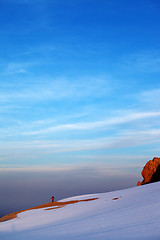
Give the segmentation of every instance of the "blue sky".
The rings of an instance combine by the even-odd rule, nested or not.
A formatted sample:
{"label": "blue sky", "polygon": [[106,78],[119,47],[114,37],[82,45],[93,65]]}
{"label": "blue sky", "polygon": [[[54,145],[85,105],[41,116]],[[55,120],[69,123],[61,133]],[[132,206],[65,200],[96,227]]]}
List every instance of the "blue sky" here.
{"label": "blue sky", "polygon": [[141,169],[145,162],[155,156],[159,156],[160,144],[160,43],[160,2],[155,0],[137,0],[133,1],[123,0],[67,0],[0,0],[0,45],[1,49],[0,60],[0,164],[1,170],[20,170],[33,169],[37,170],[46,169],[60,170],[87,167],[94,167],[101,172],[112,173],[133,172],[137,169]]}

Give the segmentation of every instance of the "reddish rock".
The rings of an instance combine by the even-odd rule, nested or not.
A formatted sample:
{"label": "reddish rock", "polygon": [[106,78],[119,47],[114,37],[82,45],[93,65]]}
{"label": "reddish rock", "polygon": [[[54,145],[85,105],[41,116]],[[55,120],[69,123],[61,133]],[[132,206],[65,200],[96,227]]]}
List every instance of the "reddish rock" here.
{"label": "reddish rock", "polygon": [[142,185],[140,181],[138,183],[137,181],[137,186],[138,186]]}
{"label": "reddish rock", "polygon": [[149,160],[144,167],[141,173],[143,178],[143,181],[142,182],[138,182],[137,185],[138,186],[148,183],[159,181],[160,181],[160,158],[155,157],[155,158],[152,159],[154,160]]}

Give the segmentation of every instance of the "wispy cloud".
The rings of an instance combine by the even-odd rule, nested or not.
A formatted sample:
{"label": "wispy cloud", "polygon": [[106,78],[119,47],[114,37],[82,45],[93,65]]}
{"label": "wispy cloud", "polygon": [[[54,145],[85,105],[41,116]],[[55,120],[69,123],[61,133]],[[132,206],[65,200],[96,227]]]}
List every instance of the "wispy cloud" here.
{"label": "wispy cloud", "polygon": [[4,73],[5,74],[10,74],[8,75],[16,74],[27,73],[27,68],[26,70],[27,64],[17,63],[9,63]]}
{"label": "wispy cloud", "polygon": [[122,61],[123,63],[123,67],[125,70],[143,72],[148,72],[150,73],[155,72],[159,72],[160,70],[159,66],[160,64],[160,54],[159,50],[155,51],[152,51],[140,52],[136,54],[128,55],[130,56],[125,56]]}
{"label": "wispy cloud", "polygon": [[131,133],[127,136],[126,131],[120,135],[113,137],[108,137],[85,140],[87,139],[80,140],[78,139],[71,140],[37,141],[28,141],[6,142],[8,143],[1,142],[0,150],[2,158],[9,155],[12,159],[17,157],[21,159],[21,154],[27,157],[23,157],[23,159],[26,158],[30,159],[30,157],[42,158],[45,156],[56,153],[70,152],[85,151],[92,150],[92,151],[104,149],[119,149],[131,147],[136,146],[142,146],[144,145],[160,143],[160,130],[151,130],[144,132]]}
{"label": "wispy cloud", "polygon": [[[0,100],[4,102],[9,101],[17,101],[21,100],[25,101],[29,99],[29,101],[35,101],[56,100],[66,99],[72,98],[76,99],[84,97],[101,97],[111,92],[111,87],[108,81],[109,80],[98,77],[92,77],[88,76],[81,79],[76,79],[74,80],[62,78],[54,79],[44,77],[36,81],[34,80],[32,83],[31,79],[25,83],[23,80],[23,85],[18,83],[16,87],[16,82],[8,88],[7,86],[0,89]],[[21,70],[16,70],[19,71]]]}
{"label": "wispy cloud", "polygon": [[[24,60],[18,61],[4,61],[4,59],[0,59],[1,71],[0,75],[4,77],[10,77],[15,75],[18,76],[18,74],[28,74],[32,71],[29,69],[41,64],[42,64],[41,60],[32,58],[32,60],[27,60],[29,61]],[[23,59],[24,56],[27,55],[26,51],[25,49],[23,53],[21,53]],[[24,86],[25,84],[25,79],[24,81]],[[16,54],[15,57],[16,58],[17,58]],[[8,80],[5,81],[8,82]],[[19,56],[18,53],[17,55]],[[15,83],[16,85],[16,80]],[[22,83],[22,80],[21,81]]]}
{"label": "wispy cloud", "polygon": [[68,131],[75,130],[86,130],[102,128],[106,128],[117,125],[122,124],[123,124],[139,120],[147,118],[151,118],[160,116],[160,112],[136,112],[138,113],[127,114],[123,116],[111,118],[99,121],[91,122],[85,122],[70,124],[64,124],[50,127],[43,129],[38,130],[29,132],[30,131],[24,132],[22,133],[25,135],[33,135],[50,134],[56,131],[61,131],[70,130]]}
{"label": "wispy cloud", "polygon": [[128,164],[125,169],[124,166],[119,167],[107,166],[109,165],[102,163],[104,164],[98,163],[100,164],[93,164],[92,166],[88,163],[82,163],[80,164],[56,164],[48,166],[46,165],[36,165],[31,167],[26,165],[22,167],[21,165],[17,166],[12,165],[6,166],[8,165],[3,165],[0,169],[1,174],[2,173],[9,172],[21,172],[25,173],[33,172],[37,173],[37,172],[41,173],[45,173],[49,172],[54,174],[55,173],[63,174],[68,172],[68,174],[72,173],[77,174],[90,176],[92,175],[97,177],[98,175],[102,177],[103,176],[108,176],[106,177],[114,176],[118,177],[119,176],[133,175],[134,176],[138,174],[134,172],[133,174],[132,169],[138,168],[138,169],[142,167],[141,165],[133,164]]}
{"label": "wispy cloud", "polygon": [[152,108],[158,107],[157,108],[158,110],[160,103],[160,86],[159,88],[147,90],[146,91],[142,91],[141,93],[138,97],[141,102],[146,104],[150,106],[152,106]]}

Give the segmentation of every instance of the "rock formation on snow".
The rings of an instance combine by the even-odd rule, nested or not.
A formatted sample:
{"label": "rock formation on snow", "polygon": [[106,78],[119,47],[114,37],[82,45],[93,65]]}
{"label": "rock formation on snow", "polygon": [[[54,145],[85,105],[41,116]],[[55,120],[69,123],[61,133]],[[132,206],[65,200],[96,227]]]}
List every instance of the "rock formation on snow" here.
{"label": "rock formation on snow", "polygon": [[142,182],[138,182],[137,185],[138,186],[143,185],[149,183],[160,181],[160,158],[156,157],[154,158],[152,159],[154,160],[149,160],[144,167],[141,173],[142,177],[143,177],[143,181]]}

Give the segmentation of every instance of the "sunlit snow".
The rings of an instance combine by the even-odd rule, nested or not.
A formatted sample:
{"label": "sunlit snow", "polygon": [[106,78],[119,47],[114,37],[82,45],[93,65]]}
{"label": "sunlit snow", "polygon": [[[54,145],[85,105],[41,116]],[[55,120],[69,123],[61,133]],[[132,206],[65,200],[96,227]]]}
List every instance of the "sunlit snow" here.
{"label": "sunlit snow", "polygon": [[78,200],[94,198],[98,198],[97,200],[80,202],[67,205],[61,208],[46,210],[46,208],[31,210],[18,214],[18,217],[9,221],[0,223],[0,239],[5,240],[48,240],[52,239],[60,240],[64,239],[69,240],[124,240],[129,240],[133,239],[142,240],[160,240],[160,182],[113,192],[80,196],[62,200],[63,201]]}

